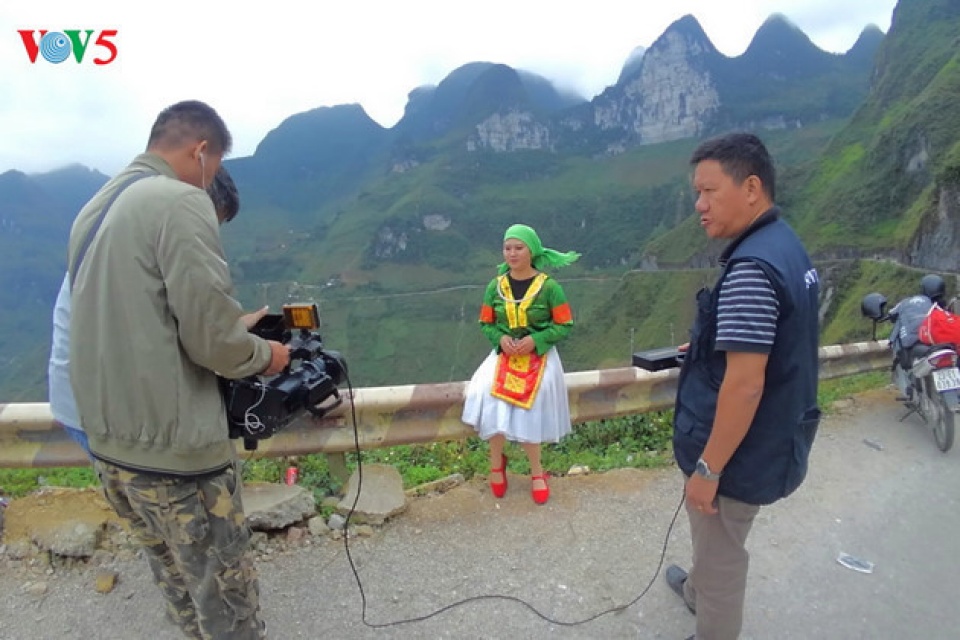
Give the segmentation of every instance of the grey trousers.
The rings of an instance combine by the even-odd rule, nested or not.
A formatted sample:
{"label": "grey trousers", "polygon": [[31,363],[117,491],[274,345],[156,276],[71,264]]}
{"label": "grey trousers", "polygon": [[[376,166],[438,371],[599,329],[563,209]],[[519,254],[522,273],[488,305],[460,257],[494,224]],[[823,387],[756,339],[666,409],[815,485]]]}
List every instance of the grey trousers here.
{"label": "grey trousers", "polygon": [[744,544],[760,507],[718,496],[718,514],[706,515],[688,506],[687,511],[690,523],[693,554],[693,563],[684,586],[684,598],[696,612],[696,640],[737,640],[741,630],[749,557]]}

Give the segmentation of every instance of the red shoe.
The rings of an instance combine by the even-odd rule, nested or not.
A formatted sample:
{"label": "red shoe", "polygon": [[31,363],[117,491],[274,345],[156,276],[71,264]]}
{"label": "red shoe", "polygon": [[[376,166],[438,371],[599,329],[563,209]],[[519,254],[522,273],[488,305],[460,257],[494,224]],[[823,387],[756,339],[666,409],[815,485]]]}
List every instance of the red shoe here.
{"label": "red shoe", "polygon": [[498,498],[502,498],[505,494],[507,490],[508,484],[506,473],[507,461],[505,454],[502,454],[501,463],[501,468],[491,468],[490,473],[501,473],[503,477],[503,481],[499,483],[496,483],[491,480],[489,484],[493,495]]}
{"label": "red shoe", "polygon": [[544,482],[545,488],[541,489],[536,489],[531,486],[531,494],[534,502],[539,505],[545,504],[548,500],[550,495],[550,490],[547,484],[547,474],[545,474],[530,477],[533,483],[537,480],[541,480]]}

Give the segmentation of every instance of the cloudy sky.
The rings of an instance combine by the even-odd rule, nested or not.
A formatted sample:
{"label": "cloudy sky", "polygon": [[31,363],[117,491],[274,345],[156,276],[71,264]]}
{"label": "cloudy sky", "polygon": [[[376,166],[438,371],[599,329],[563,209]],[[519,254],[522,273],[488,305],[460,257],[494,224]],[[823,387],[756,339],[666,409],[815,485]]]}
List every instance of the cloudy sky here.
{"label": "cloudy sky", "polygon": [[[697,18],[716,47],[727,56],[740,56],[763,21],[773,13],[784,14],[824,50],[841,53],[849,49],[868,23],[888,31],[896,0],[538,0],[359,0],[283,1],[252,3],[170,0],[148,3],[113,0],[47,0],[31,3],[10,0],[0,5],[0,170],[45,171],[77,161],[111,175],[143,148],[150,125],[161,108],[188,97],[207,101],[219,111],[235,136],[234,156],[250,156],[264,136],[290,115],[321,106],[358,102],[379,124],[390,128],[401,117],[408,93],[417,86],[439,83],[450,71],[470,61],[488,61],[536,72],[590,99],[615,82],[626,58],[636,46],[649,46],[673,22],[689,12]],[[94,30],[93,36],[80,64],[73,57],[54,65],[40,53],[32,64],[19,30]],[[116,60],[98,67],[92,61],[110,56],[108,48],[94,44],[104,30],[115,30]]]}

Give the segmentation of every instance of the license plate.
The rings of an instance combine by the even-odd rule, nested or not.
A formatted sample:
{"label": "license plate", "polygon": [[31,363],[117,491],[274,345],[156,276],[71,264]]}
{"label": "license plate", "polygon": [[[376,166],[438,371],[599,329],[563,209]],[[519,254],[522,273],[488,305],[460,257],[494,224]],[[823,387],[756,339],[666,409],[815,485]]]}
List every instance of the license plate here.
{"label": "license plate", "polygon": [[952,368],[938,369],[932,372],[935,389],[939,392],[956,389],[960,388],[960,372],[957,368],[951,367]]}

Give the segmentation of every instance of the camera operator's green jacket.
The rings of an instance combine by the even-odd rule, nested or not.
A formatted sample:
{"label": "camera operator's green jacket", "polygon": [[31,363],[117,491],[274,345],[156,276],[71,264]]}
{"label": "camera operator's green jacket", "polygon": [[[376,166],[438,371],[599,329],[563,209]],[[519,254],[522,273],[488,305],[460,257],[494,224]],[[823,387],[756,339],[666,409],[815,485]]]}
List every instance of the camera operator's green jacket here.
{"label": "camera operator's green jacket", "polygon": [[[178,179],[169,165],[157,156],[145,152],[112,179],[84,206],[74,223],[69,241],[69,264],[74,282],[71,299],[71,380],[83,428],[94,456],[129,469],[193,476],[218,470],[232,463],[235,455],[215,372],[227,378],[241,378],[265,370],[271,359],[269,344],[245,329],[240,305],[232,296],[232,282],[220,241],[217,217],[208,193]],[[155,173],[128,186],[111,206],[74,274],[74,259],[108,201],[123,183],[138,172]]]}

